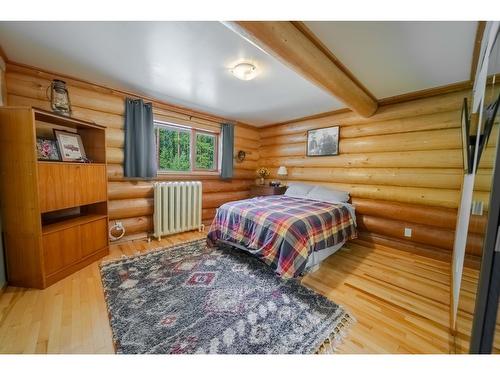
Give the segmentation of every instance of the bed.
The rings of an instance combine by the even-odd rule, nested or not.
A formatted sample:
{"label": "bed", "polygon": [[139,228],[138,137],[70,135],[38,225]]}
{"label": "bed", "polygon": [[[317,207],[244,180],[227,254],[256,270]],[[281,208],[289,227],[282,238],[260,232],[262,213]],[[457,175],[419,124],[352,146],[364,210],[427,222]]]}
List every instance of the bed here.
{"label": "bed", "polygon": [[291,278],[298,277],[315,267],[322,261],[342,247],[346,241],[357,237],[354,207],[346,202],[341,202],[337,198],[324,200],[324,194],[319,196],[303,193],[277,196],[258,197],[227,203],[218,208],[207,237],[207,243],[213,247],[219,242],[225,243],[253,254],[269,266],[282,278]]}

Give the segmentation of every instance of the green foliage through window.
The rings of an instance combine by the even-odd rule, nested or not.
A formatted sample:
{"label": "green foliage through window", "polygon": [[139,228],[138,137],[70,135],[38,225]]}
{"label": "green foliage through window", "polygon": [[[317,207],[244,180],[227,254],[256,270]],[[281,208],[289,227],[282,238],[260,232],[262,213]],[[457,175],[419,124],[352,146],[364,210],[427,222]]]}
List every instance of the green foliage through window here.
{"label": "green foliage through window", "polygon": [[183,171],[190,171],[190,132],[188,131],[174,129],[172,128],[161,127],[158,129],[159,143],[158,148],[159,156],[158,154],[159,168],[160,170]]}
{"label": "green foliage through window", "polygon": [[199,133],[196,136],[196,158],[195,169],[204,169],[211,170],[215,169],[215,139],[216,141],[215,135]]}
{"label": "green foliage through window", "polygon": [[[168,126],[158,125],[157,130],[158,160],[159,171],[189,172],[193,169],[202,170],[217,170],[217,135],[201,132],[195,130],[172,126]],[[191,150],[191,140],[192,136],[194,141],[193,150]],[[194,160],[194,166],[191,165],[191,160]]]}

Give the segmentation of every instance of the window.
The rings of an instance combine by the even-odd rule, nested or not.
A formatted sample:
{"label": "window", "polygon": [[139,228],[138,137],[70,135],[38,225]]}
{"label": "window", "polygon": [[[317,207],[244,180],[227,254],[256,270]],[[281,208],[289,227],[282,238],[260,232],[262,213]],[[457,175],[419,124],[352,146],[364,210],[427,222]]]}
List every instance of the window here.
{"label": "window", "polygon": [[218,167],[218,134],[191,128],[156,122],[156,138],[157,146],[158,172],[179,172],[206,171],[217,171]]}

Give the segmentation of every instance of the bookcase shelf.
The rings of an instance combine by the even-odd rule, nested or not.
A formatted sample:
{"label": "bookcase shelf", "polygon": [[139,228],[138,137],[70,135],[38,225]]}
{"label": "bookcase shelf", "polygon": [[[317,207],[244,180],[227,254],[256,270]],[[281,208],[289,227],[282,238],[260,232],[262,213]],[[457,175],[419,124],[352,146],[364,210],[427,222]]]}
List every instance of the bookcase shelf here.
{"label": "bookcase shelf", "polygon": [[59,221],[53,222],[48,224],[42,225],[42,234],[44,235],[48,234],[69,228],[73,227],[78,226],[102,219],[106,219],[107,217],[106,215],[94,214],[84,214],[73,217],[70,217],[66,219]]}
{"label": "bookcase shelf", "polygon": [[[8,281],[9,285],[27,287],[44,288],[80,269],[108,253],[107,172],[106,168],[105,127],[31,107],[0,107],[0,199]],[[37,160],[36,136],[53,133],[53,129],[62,129],[80,134],[87,157],[94,162],[88,163]]]}

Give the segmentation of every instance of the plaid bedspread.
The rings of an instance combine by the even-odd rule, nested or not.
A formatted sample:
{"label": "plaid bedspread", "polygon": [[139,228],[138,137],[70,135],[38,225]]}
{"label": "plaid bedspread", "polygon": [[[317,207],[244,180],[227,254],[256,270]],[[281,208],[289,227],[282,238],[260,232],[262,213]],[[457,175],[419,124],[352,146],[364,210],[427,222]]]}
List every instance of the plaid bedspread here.
{"label": "plaid bedspread", "polygon": [[243,246],[250,252],[270,266],[280,276],[284,278],[298,277],[305,269],[308,257],[313,251],[318,251],[337,244],[345,240],[356,238],[357,234],[355,223],[348,210],[344,205],[283,196],[267,196],[226,203],[219,208],[211,225],[207,238],[208,244],[212,246],[219,240],[224,240]]}

